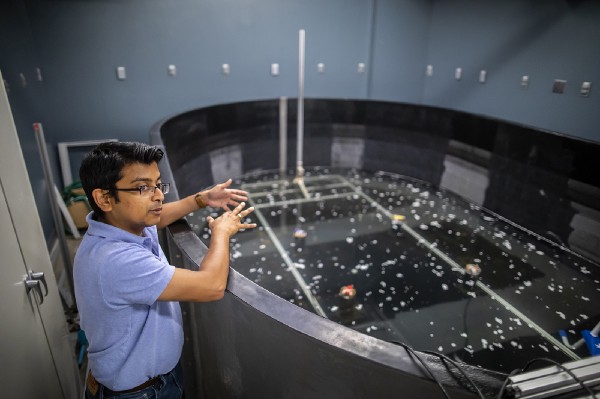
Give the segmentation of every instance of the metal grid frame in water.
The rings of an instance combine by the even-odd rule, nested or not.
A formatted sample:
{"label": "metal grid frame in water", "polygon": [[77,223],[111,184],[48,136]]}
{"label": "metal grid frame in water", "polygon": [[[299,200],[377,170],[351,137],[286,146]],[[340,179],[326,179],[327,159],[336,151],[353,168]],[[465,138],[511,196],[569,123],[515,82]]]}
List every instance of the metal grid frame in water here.
{"label": "metal grid frame in water", "polygon": [[[269,171],[245,176],[238,184],[250,193],[250,203],[256,210],[250,218],[259,225],[256,229],[238,233],[232,240],[232,267],[251,280],[272,292],[308,310],[354,329],[387,341],[401,341],[418,350],[434,350],[464,362],[508,373],[536,357],[546,357],[562,362],[587,356],[585,349],[573,350],[559,341],[558,330],[567,330],[573,343],[582,329],[590,329],[600,320],[600,311],[593,303],[600,291],[600,276],[598,265],[454,195],[422,182],[386,172],[371,174],[355,171],[333,174],[330,170],[315,168],[303,178],[310,197],[305,198],[296,184]],[[187,216],[190,225],[207,245],[210,237],[205,220],[210,211],[203,210]],[[339,295],[340,287],[351,284],[356,288],[356,296],[349,300]],[[465,273],[466,264],[477,264],[483,270],[476,279]],[[293,237],[295,229],[305,230],[306,238]]]}

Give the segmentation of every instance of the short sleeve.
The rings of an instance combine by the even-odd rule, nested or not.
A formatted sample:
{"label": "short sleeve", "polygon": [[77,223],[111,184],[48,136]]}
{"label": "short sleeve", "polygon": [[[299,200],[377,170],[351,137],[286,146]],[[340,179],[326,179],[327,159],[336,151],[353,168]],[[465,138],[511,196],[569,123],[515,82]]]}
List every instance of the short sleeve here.
{"label": "short sleeve", "polygon": [[120,243],[104,262],[100,275],[100,283],[105,301],[113,305],[122,305],[139,304],[152,305],[164,290],[170,281],[176,268],[162,261],[149,250],[140,245],[128,243]]}

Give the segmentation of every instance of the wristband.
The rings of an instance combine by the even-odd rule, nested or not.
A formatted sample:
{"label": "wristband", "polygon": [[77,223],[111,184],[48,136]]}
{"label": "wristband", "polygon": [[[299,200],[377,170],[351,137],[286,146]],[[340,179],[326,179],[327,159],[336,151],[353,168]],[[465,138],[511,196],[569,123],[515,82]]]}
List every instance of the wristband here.
{"label": "wristband", "polygon": [[197,193],[194,198],[197,204],[200,209],[204,208],[207,206],[202,197],[201,193]]}

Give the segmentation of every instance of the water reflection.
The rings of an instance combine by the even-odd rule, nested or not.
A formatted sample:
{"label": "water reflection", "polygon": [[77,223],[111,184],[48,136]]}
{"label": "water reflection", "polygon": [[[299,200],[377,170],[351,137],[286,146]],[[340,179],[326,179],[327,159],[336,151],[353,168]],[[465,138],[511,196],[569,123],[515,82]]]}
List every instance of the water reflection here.
{"label": "water reflection", "polygon": [[[299,306],[354,329],[384,340],[405,342],[416,349],[437,351],[468,363],[507,373],[535,357],[546,357],[562,362],[589,355],[585,347],[572,351],[560,342],[558,331],[567,329],[571,342],[578,340],[582,329],[592,329],[600,319],[600,311],[596,303],[600,293],[600,274],[598,265],[540,236],[533,234],[450,193],[436,189],[425,183],[382,171],[375,174],[318,168],[308,171],[305,182],[311,198],[305,198],[297,187],[269,172],[247,175],[237,183],[251,192],[251,201],[257,210],[253,219],[260,227],[234,236],[232,247],[232,267],[259,285]],[[188,215],[188,221],[203,241],[208,242],[209,236],[204,220],[208,210]],[[480,274],[472,273],[473,266],[479,268]],[[299,228],[306,234],[293,234]]]}

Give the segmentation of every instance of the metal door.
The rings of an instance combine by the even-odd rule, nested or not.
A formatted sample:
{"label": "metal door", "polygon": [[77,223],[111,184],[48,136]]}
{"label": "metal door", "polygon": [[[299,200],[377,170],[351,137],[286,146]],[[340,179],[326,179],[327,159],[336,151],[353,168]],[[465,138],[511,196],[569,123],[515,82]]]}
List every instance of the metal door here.
{"label": "metal door", "polygon": [[0,251],[1,255],[0,282],[0,317],[2,321],[0,329],[0,356],[3,366],[0,375],[1,396],[9,398],[62,398],[63,396],[38,309],[38,305],[45,292],[39,281],[27,292],[25,285],[27,271],[15,233],[5,196],[5,189],[0,180]]}
{"label": "metal door", "polygon": [[0,83],[0,298],[0,361],[2,365],[0,375],[0,398],[76,398],[80,395],[81,387],[74,350],[74,343],[69,338],[66,321],[50,259],[11,112],[4,86]]}

